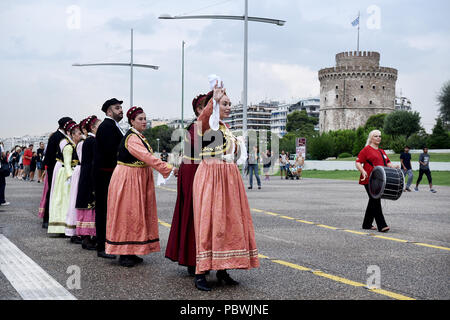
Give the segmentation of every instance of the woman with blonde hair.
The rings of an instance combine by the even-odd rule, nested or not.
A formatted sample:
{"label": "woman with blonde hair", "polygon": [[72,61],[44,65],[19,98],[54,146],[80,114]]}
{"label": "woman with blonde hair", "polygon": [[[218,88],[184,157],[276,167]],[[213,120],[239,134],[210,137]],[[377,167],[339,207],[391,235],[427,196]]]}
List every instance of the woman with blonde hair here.
{"label": "woman with blonde hair", "polygon": [[370,195],[369,188],[369,178],[371,173],[375,166],[385,166],[393,168],[399,168],[399,165],[393,165],[384,150],[380,149],[379,146],[381,142],[381,132],[378,130],[372,130],[369,134],[365,147],[360,152],[356,160],[356,168],[361,172],[359,183],[364,186],[369,197],[369,201],[366,210],[362,227],[363,229],[376,230],[377,228],[372,225],[374,219],[375,219],[379,232],[388,232],[390,229],[386,223],[382,212],[381,199],[375,199]]}

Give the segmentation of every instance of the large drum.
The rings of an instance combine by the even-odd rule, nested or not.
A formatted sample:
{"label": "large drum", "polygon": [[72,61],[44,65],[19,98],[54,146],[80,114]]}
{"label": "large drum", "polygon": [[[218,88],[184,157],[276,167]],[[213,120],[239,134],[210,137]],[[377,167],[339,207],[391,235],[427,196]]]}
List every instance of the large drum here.
{"label": "large drum", "polygon": [[402,194],[404,186],[404,176],[402,170],[393,168],[380,166],[376,166],[371,173],[369,180],[369,191],[371,195],[374,199],[378,199],[382,198],[384,199],[395,200],[399,199]]}

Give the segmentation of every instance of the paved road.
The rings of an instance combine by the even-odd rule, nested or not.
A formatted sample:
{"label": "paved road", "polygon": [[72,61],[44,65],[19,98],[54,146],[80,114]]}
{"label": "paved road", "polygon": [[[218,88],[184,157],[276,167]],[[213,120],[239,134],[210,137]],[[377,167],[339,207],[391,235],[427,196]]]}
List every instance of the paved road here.
{"label": "paved road", "polygon": [[[209,277],[214,290],[210,292],[201,292],[194,288],[193,279],[187,275],[186,269],[163,257],[176,198],[176,185],[174,180],[156,191],[162,252],[144,256],[144,263],[133,268],[123,268],[115,261],[97,258],[95,252],[83,250],[79,245],[71,244],[68,239],[49,237],[41,226],[37,211],[42,190],[42,184],[18,181],[7,178],[6,197],[12,204],[8,207],[0,207],[0,240],[9,241],[46,273],[77,299],[250,299],[299,300],[322,299],[336,300],[381,299],[450,299],[450,210],[448,204],[450,187],[439,187],[436,195],[426,191],[424,186],[420,192],[406,193],[397,201],[382,201],[386,219],[391,228],[388,234],[360,230],[367,199],[365,192],[356,182],[346,181],[310,179],[289,181],[273,178],[269,181],[263,181],[263,189],[247,190],[254,223],[261,264],[260,268],[247,271],[234,269],[229,273],[241,284],[236,287],[217,287],[213,271]],[[0,272],[0,299],[23,299],[4,272]],[[80,289],[73,289],[71,265],[80,268]],[[369,289],[365,287],[369,278],[373,280],[379,269],[381,289]]]}

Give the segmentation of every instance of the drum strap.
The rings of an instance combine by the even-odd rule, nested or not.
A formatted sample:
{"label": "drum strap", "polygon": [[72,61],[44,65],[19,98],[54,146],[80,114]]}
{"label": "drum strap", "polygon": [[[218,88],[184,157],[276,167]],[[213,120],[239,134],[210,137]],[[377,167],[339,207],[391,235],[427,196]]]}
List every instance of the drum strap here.
{"label": "drum strap", "polygon": [[[381,150],[378,149],[378,152],[379,150],[381,156],[383,160],[384,166],[387,167],[387,164],[383,154],[381,151]],[[368,165],[371,165],[374,169],[374,167],[373,163],[369,160],[366,161],[370,164]]]}
{"label": "drum strap", "polygon": [[387,164],[384,156],[380,149],[377,150],[380,152],[380,153],[383,160],[384,166],[387,167]]}

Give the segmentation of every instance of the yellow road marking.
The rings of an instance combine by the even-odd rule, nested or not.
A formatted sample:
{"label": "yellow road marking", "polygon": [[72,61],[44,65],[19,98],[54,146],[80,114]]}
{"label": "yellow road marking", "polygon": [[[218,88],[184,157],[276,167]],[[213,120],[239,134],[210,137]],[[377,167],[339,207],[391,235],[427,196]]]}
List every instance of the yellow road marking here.
{"label": "yellow road marking", "polygon": [[357,234],[363,235],[367,235],[367,233],[355,231],[353,230],[344,229],[346,230],[343,230],[343,231],[352,233]]}
{"label": "yellow road marking", "polygon": [[304,220],[297,219],[296,221],[308,224],[314,224],[314,222],[312,222]]}
{"label": "yellow road marking", "polygon": [[[314,222],[298,219],[282,215],[272,212],[254,208],[251,208],[251,212],[252,211],[268,214],[274,216],[279,216],[279,217],[304,223],[309,224],[315,224]],[[424,243],[413,243],[420,246],[450,251],[450,248],[441,246],[432,245]],[[400,242],[404,243],[408,243],[410,241],[396,238],[374,235],[372,237],[388,240]],[[364,235],[368,235],[367,233],[361,232],[345,229],[343,231],[355,234]],[[333,230],[338,230],[338,228],[321,224],[316,224],[316,226],[327,228]],[[160,186],[157,187],[159,188],[170,191],[176,192],[178,190],[174,189]]]}
{"label": "yellow road marking", "polygon": [[318,227],[328,228],[329,229],[335,230],[338,228],[334,227],[321,224],[317,224]]}
{"label": "yellow road marking", "polygon": [[396,238],[387,237],[383,236],[380,236],[378,235],[373,237],[378,238],[389,240],[400,242],[406,243],[409,241],[405,240]]}
{"label": "yellow road marking", "polygon": [[340,282],[349,285],[357,287],[364,287],[365,285],[361,283],[357,282],[344,278],[325,273],[321,271],[314,271],[313,274],[333,280],[337,282]]}
{"label": "yellow road marking", "polygon": [[450,251],[450,248],[439,246],[432,245],[423,243],[413,243],[420,246],[424,246],[433,248],[445,250]]}
{"label": "yellow road marking", "polygon": [[368,290],[379,294],[381,294],[390,297],[394,299],[401,300],[416,300],[416,299],[406,296],[392,292],[382,289],[370,289]]}
{"label": "yellow road marking", "polygon": [[[319,276],[330,279],[334,281],[358,287],[365,287],[365,285],[361,283],[350,280],[342,277],[336,276],[319,271],[313,271],[313,274]],[[290,268],[302,271],[311,271],[311,269],[300,265],[288,262],[283,260],[271,259],[267,256],[258,253],[258,258],[270,260],[272,262],[289,267]],[[369,291],[391,297],[392,298],[400,300],[416,300],[409,297],[385,290],[381,289],[370,289]],[[162,225],[170,228],[171,224],[165,222],[159,219],[158,218],[158,222]]]}
{"label": "yellow road marking", "polygon": [[282,260],[271,260],[272,262],[287,266],[291,268],[303,271],[310,271],[311,269],[305,267],[292,263],[287,262]]}

